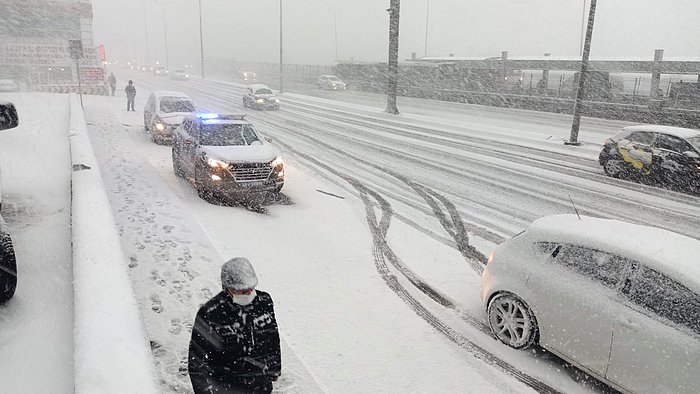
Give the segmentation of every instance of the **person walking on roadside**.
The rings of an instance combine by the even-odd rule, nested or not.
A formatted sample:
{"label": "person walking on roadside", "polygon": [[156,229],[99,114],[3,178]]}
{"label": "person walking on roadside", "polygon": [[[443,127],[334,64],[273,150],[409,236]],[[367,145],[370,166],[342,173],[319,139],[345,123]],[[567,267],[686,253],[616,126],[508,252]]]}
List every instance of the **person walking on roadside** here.
{"label": "person walking on roadside", "polygon": [[206,393],[271,393],[273,386],[272,382],[277,380],[281,373],[281,361],[280,340],[272,299],[268,293],[255,289],[259,280],[250,262],[246,258],[238,257],[227,261],[221,268],[222,291],[202,306],[197,313],[189,346],[188,369],[191,381],[195,394]]}
{"label": "person walking on roadside", "polygon": [[115,75],[111,72],[108,78],[108,83],[111,89],[111,95],[114,96],[115,96],[116,85],[117,83]]}
{"label": "person walking on roadside", "polygon": [[135,111],[134,106],[136,91],[132,80],[128,80],[128,84],[125,88],[125,90],[127,97],[127,111]]}

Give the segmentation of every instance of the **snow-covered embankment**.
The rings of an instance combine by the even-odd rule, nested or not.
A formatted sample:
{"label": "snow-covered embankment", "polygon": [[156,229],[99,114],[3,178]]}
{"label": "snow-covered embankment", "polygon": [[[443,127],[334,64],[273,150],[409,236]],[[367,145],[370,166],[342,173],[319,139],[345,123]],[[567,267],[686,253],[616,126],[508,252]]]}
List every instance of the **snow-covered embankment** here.
{"label": "snow-covered embankment", "polygon": [[72,205],[71,216],[74,275],[75,319],[74,335],[75,393],[119,392],[157,393],[157,389],[152,357],[139,309],[126,268],[127,264],[122,251],[114,220],[96,159],[90,141],[82,108],[77,96],[72,94],[70,105],[70,140],[72,167]]}

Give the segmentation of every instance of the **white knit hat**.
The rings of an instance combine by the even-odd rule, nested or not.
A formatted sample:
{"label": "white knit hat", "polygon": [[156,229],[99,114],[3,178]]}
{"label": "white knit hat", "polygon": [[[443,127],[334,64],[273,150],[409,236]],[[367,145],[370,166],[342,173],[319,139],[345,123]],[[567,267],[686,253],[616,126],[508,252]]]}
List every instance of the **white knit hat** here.
{"label": "white knit hat", "polygon": [[221,271],[221,277],[222,287],[225,289],[243,290],[252,289],[256,287],[258,283],[258,279],[252,265],[247,258],[240,257],[236,257],[223,264]]}

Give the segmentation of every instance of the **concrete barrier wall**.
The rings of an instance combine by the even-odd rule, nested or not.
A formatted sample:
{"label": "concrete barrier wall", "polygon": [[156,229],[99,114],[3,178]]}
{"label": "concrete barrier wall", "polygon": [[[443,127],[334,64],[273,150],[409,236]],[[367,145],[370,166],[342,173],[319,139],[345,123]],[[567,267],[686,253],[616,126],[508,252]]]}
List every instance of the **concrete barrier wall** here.
{"label": "concrete barrier wall", "polygon": [[122,250],[115,223],[96,159],[91,145],[83,112],[78,97],[74,94],[70,94],[70,144],[73,170],[72,175],[72,205],[71,215],[75,313],[74,334],[75,348],[74,353],[75,393],[157,393],[156,373],[145,329],[127,270],[127,262]]}

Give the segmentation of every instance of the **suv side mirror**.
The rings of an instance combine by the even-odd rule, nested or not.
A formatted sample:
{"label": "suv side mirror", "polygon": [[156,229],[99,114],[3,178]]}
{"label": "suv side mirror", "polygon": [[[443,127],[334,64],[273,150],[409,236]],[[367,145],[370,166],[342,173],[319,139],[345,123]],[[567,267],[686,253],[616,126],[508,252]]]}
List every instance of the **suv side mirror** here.
{"label": "suv side mirror", "polygon": [[682,153],[685,156],[692,159],[700,159],[700,155],[697,153],[693,151],[686,151]]}
{"label": "suv side mirror", "polygon": [[0,102],[0,130],[12,129],[19,125],[19,121],[17,112],[14,104],[5,102],[6,103]]}

